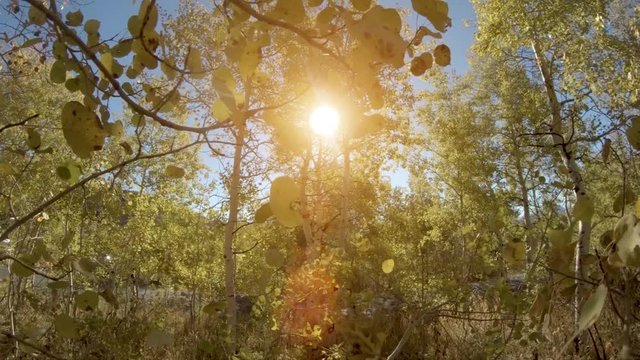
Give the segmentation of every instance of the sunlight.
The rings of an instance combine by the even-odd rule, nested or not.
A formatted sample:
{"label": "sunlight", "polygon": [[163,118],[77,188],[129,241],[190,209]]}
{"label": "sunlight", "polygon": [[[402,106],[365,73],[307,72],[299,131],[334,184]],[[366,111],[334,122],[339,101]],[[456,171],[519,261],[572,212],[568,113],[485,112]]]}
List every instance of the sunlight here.
{"label": "sunlight", "polygon": [[330,136],[334,134],[338,128],[340,120],[340,116],[337,110],[330,106],[326,105],[322,105],[314,109],[309,118],[309,123],[314,133],[323,136]]}

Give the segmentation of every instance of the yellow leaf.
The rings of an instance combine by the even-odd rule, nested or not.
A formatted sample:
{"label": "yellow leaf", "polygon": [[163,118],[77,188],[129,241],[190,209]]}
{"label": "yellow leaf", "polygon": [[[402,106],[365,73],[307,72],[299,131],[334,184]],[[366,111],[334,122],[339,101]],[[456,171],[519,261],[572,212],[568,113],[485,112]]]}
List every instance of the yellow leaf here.
{"label": "yellow leaf", "polygon": [[300,225],[302,222],[302,217],[298,210],[294,207],[299,200],[300,192],[298,185],[290,177],[284,176],[276,179],[272,182],[270,192],[270,206],[276,219],[283,225],[289,227],[294,227]]}
{"label": "yellow leaf", "polygon": [[572,215],[576,220],[581,221],[590,221],[594,213],[594,205],[591,199],[585,196],[580,196],[575,203],[573,208]]}
{"label": "yellow leaf", "polygon": [[351,0],[351,3],[354,8],[355,9],[359,11],[364,11],[368,10],[371,5],[371,0]]}
{"label": "yellow leaf", "polygon": [[78,26],[82,24],[83,18],[83,13],[79,10],[74,12],[70,12],[66,14],[66,20],[67,25],[72,26]]}
{"label": "yellow leaf", "polygon": [[293,24],[297,24],[304,20],[306,16],[306,12],[302,0],[278,0],[275,7],[273,11],[273,16],[285,22]]}
{"label": "yellow leaf", "polygon": [[173,165],[167,165],[165,172],[168,177],[175,178],[180,178],[184,177],[186,173],[184,169],[180,167]]}
{"label": "yellow leaf", "polygon": [[451,55],[449,47],[447,45],[441,44],[436,47],[433,52],[434,56],[435,63],[442,67],[449,65],[451,61]]}
{"label": "yellow leaf", "polygon": [[438,31],[445,32],[451,25],[451,19],[448,15],[448,4],[442,0],[412,0],[412,6],[415,11],[429,20]]}
{"label": "yellow leaf", "polygon": [[188,55],[186,66],[189,71],[191,76],[196,79],[200,79],[204,77],[204,70],[201,57],[200,50],[196,48],[192,48]]}
{"label": "yellow leaf", "polygon": [[67,142],[76,155],[82,158],[86,158],[90,157],[91,152],[101,150],[104,144],[104,139],[106,134],[98,117],[95,113],[89,110],[82,104],[76,101],[70,101],[63,106],[61,117],[63,134]]}
{"label": "yellow leaf", "polygon": [[388,274],[392,272],[394,268],[395,264],[395,263],[394,259],[387,259],[382,262],[382,271],[386,274]]}

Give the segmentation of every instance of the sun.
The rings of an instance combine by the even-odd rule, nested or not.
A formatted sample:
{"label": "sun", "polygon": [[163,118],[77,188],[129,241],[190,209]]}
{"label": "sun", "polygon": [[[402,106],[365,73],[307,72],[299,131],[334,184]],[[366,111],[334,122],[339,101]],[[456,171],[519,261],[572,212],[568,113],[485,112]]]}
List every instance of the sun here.
{"label": "sun", "polygon": [[330,136],[334,134],[337,130],[339,126],[340,120],[340,116],[337,110],[331,106],[325,105],[321,105],[314,109],[310,116],[309,123],[313,132],[319,135],[324,136]]}

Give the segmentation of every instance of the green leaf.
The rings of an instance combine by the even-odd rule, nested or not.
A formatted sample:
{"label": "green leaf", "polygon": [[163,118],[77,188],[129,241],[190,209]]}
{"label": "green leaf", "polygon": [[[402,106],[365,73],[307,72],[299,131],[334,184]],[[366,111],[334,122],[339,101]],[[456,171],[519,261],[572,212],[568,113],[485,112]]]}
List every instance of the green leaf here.
{"label": "green leaf", "polygon": [[32,5],[29,9],[28,14],[28,18],[30,22],[36,25],[44,25],[47,19],[45,13],[44,13],[38,9],[33,6]]}
{"label": "green leaf", "polygon": [[83,13],[79,10],[74,12],[70,12],[66,14],[66,24],[73,27],[81,25],[83,21]]}
{"label": "green leaf", "polygon": [[94,271],[97,269],[98,265],[96,262],[90,259],[84,257],[77,260],[73,263],[75,269],[80,272],[86,275],[91,276],[92,276]]}
{"label": "green leaf", "polygon": [[142,25],[142,23],[139,17],[135,15],[134,15],[129,18],[127,25],[129,31],[131,35],[135,38],[139,37]]}
{"label": "green leaf", "polygon": [[19,48],[27,48],[42,42],[42,38],[36,37],[37,38],[32,38],[27,40],[19,46],[21,47]]}
{"label": "green leaf", "polygon": [[97,151],[102,149],[106,134],[98,117],[94,112],[88,109],[82,104],[76,101],[71,101],[64,105],[61,116],[63,133],[67,142],[76,155],[82,158],[89,158],[92,151]]}
{"label": "green leaf", "polygon": [[445,32],[451,25],[451,19],[448,15],[448,4],[442,0],[412,0],[412,6],[415,11],[429,20],[438,31]]}
{"label": "green leaf", "polygon": [[118,302],[116,297],[111,290],[107,289],[105,289],[105,290],[99,293],[99,296],[103,298],[107,303],[111,305],[115,308],[117,309],[118,307]]}
{"label": "green leaf", "polygon": [[66,67],[65,62],[61,60],[56,60],[51,67],[50,72],[50,79],[53,83],[58,84],[60,84],[65,83],[66,79]]}
{"label": "green leaf", "polygon": [[637,116],[631,119],[631,125],[626,131],[626,135],[629,142],[632,147],[637,150],[640,150],[640,117]]}
{"label": "green leaf", "polygon": [[206,305],[202,308],[202,312],[209,315],[213,315],[219,312],[223,312],[226,307],[226,305],[224,301],[220,301],[216,302],[212,302]]}
{"label": "green leaf", "polygon": [[273,216],[273,212],[272,211],[269,203],[268,203],[261,205],[258,209],[255,214],[254,221],[256,223],[262,223],[266,222],[269,218]]}
{"label": "green leaf", "polygon": [[168,61],[166,58],[164,61],[160,63],[160,67],[162,72],[164,73],[168,80],[172,80],[175,78],[176,74],[176,70],[171,66],[167,63]]}
{"label": "green leaf", "polygon": [[75,184],[79,179],[81,175],[81,171],[79,166],[76,162],[72,160],[68,160],[56,167],[56,174],[62,179],[66,181],[71,185]]}
{"label": "green leaf", "polygon": [[640,228],[639,219],[633,214],[627,214],[618,221],[614,229],[613,235],[613,239],[615,242],[616,253],[624,264],[628,266],[633,266],[640,260],[636,253],[636,248],[640,246]]}
{"label": "green leaf", "polygon": [[585,196],[579,197],[574,205],[572,212],[572,216],[579,221],[590,221],[594,213],[594,205],[591,199]]}
{"label": "green leaf", "polygon": [[297,202],[299,202],[300,190],[297,184],[290,177],[284,176],[276,179],[272,182],[270,192],[270,198],[269,202],[272,211],[277,220],[283,225],[289,227],[294,227],[302,224],[302,217],[298,210],[295,207]]}
{"label": "green leaf", "polygon": [[381,266],[384,273],[387,274],[391,273],[394,269],[395,263],[394,259],[388,259],[383,261]]}
{"label": "green leaf", "polygon": [[184,169],[180,167],[171,164],[166,166],[165,173],[168,177],[176,179],[184,177],[186,173]]}
{"label": "green leaf", "polygon": [[0,161],[0,175],[5,176],[17,175],[18,171],[8,162],[4,161]]}
{"label": "green leaf", "polygon": [[107,134],[111,137],[118,138],[124,135],[124,127],[121,121],[119,120],[114,123],[109,123],[105,125],[105,130]]}
{"label": "green leaf", "polygon": [[155,28],[157,24],[158,20],[158,10],[155,2],[153,3],[149,0],[143,0],[141,3],[138,14],[138,18],[142,20],[141,21],[145,28],[150,30]]}
{"label": "green leaf", "polygon": [[211,111],[213,117],[217,120],[219,121],[223,121],[229,118],[232,114],[230,110],[224,102],[219,98],[214,101]]}
{"label": "green leaf", "polygon": [[526,254],[526,246],[525,242],[521,241],[510,241],[505,245],[504,257],[507,262],[510,266],[519,268],[525,266]]}
{"label": "green leaf", "polygon": [[[34,274],[32,270],[24,266],[20,263],[16,261],[11,261],[10,272],[19,277],[28,277]],[[35,265],[35,260],[33,256],[29,255],[25,255],[18,258],[19,259],[26,264],[32,267]]]}
{"label": "green leaf", "polygon": [[65,314],[60,314],[55,318],[53,323],[56,331],[61,337],[69,339],[78,339],[80,336],[80,327],[77,321]]}
{"label": "green leaf", "polygon": [[187,58],[186,67],[192,77],[196,79],[200,79],[204,77],[204,70],[201,57],[200,50],[196,48],[192,48],[189,53]]}
{"label": "green leaf", "polygon": [[84,28],[85,32],[88,34],[97,34],[99,30],[100,25],[100,21],[99,21],[95,19],[90,19],[85,23]]}
{"label": "green leaf", "polygon": [[145,342],[147,346],[157,348],[168,346],[172,345],[174,340],[173,341],[173,336],[162,331],[157,329],[153,329],[145,338]]}
{"label": "green leaf", "polygon": [[76,307],[86,311],[96,310],[98,308],[99,300],[99,296],[95,291],[87,290],[75,296],[75,305]]}
{"label": "green leaf", "polygon": [[621,212],[626,205],[633,204],[638,199],[637,195],[630,186],[627,186],[626,185],[624,195],[621,191],[616,197],[613,204],[613,208],[615,212]]}
{"label": "green leaf", "polygon": [[32,128],[27,128],[27,143],[29,148],[33,150],[40,148],[41,144],[41,137],[40,133],[36,130]]}
{"label": "green leaf", "polygon": [[278,248],[269,248],[265,253],[265,260],[268,265],[273,267],[278,268],[284,265],[285,261],[284,255],[282,253]]}
{"label": "green leaf", "polygon": [[606,300],[608,291],[607,287],[603,284],[600,284],[590,297],[586,300],[581,309],[577,332],[579,333],[585,331],[594,324],[600,316]]}

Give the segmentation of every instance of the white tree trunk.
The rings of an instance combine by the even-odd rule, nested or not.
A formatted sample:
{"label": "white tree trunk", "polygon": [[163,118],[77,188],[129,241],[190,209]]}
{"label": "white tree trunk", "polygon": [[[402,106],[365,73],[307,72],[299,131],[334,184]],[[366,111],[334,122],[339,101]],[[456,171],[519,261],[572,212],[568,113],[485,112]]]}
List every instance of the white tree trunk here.
{"label": "white tree trunk", "polygon": [[240,185],[241,165],[245,131],[245,125],[243,124],[238,127],[236,138],[236,142],[234,150],[234,157],[229,190],[229,209],[228,220],[225,227],[224,250],[225,278],[225,290],[227,310],[227,318],[231,343],[232,353],[235,354],[237,347],[237,314],[236,291],[235,281],[236,277],[236,268],[234,250],[233,244],[234,234],[237,225],[239,202]]}
{"label": "white tree trunk", "polygon": [[[551,108],[552,122],[550,130],[554,146],[557,147],[565,167],[568,172],[568,176],[574,187],[574,190],[577,200],[588,197],[584,182],[580,173],[580,169],[575,160],[575,155],[568,146],[563,136],[562,106],[558,100],[553,79],[551,66],[547,61],[538,44],[533,42],[532,46],[535,54],[535,56],[545,87],[549,104]],[[575,277],[579,279],[585,279],[585,274],[583,260],[585,256],[589,252],[591,229],[591,221],[580,221],[579,228],[579,233],[575,261]],[[577,327],[580,316],[580,307],[585,291],[582,281],[575,281],[577,286],[574,297],[574,319]],[[580,349],[576,345],[576,350]]]}

